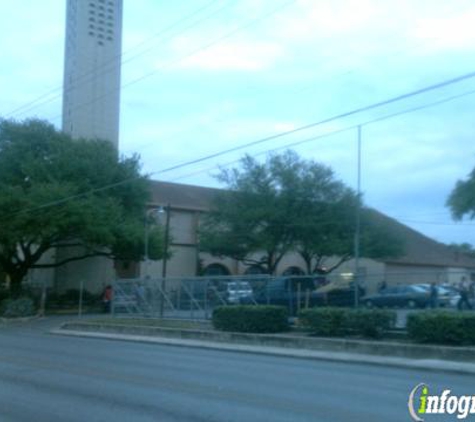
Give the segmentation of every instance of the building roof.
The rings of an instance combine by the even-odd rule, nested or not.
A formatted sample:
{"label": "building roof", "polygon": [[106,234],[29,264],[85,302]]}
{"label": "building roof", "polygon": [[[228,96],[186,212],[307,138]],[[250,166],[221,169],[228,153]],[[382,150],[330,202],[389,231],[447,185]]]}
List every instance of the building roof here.
{"label": "building roof", "polygon": [[373,209],[375,218],[379,219],[389,226],[399,238],[403,241],[404,253],[401,257],[380,259],[387,264],[414,265],[426,265],[431,266],[475,268],[475,258],[469,256],[469,255],[458,252],[443,243],[438,242],[407,226],[394,219],[387,216]]}
{"label": "building roof", "polygon": [[221,190],[219,189],[199,186],[158,181],[152,181],[152,205],[159,206],[165,206],[170,204],[171,208],[198,211],[206,211],[210,210],[213,198]]}
{"label": "building roof", "polygon": [[[420,265],[462,268],[475,268],[475,259],[465,254],[457,252],[445,245],[436,241],[393,219],[378,211],[373,210],[374,218],[389,226],[404,243],[404,255],[396,258],[388,258],[379,260],[388,264],[411,265]],[[174,183],[170,182],[152,181],[152,205],[159,206],[165,206],[169,204],[173,208],[194,211],[207,211],[211,208],[213,199],[221,189]]]}

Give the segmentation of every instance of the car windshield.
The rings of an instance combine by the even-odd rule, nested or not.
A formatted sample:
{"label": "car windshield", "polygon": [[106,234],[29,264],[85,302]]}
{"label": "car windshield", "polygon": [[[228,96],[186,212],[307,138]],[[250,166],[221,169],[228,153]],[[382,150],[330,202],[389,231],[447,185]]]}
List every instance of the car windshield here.
{"label": "car windshield", "polygon": [[249,282],[230,282],[232,283],[228,283],[228,290],[250,290],[251,288]]}
{"label": "car windshield", "polygon": [[414,286],[410,286],[409,290],[412,290],[413,292],[422,293],[427,293],[429,289],[429,287],[425,287],[424,285],[412,285]]}

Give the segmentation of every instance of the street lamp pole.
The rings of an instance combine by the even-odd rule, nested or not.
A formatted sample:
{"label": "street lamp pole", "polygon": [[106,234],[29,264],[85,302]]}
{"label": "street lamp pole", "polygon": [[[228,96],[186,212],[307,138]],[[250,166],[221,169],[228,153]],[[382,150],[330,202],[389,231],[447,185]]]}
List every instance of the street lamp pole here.
{"label": "street lamp pole", "polygon": [[162,278],[165,279],[167,274],[167,259],[169,243],[170,218],[171,213],[170,210],[170,204],[167,204],[166,209],[165,207],[166,215],[165,233],[164,242],[164,254],[162,270]]}
{"label": "street lamp pole", "polygon": [[142,278],[146,278],[148,274],[148,270],[149,250],[149,237],[148,233],[149,227],[148,223],[149,213],[148,210],[145,214],[144,229],[144,268],[142,272]]}
{"label": "street lamp pole", "polygon": [[360,124],[357,128],[357,197],[355,229],[354,244],[354,303],[357,308],[359,304],[359,289],[360,285],[359,274],[360,245],[361,229],[361,140],[362,136],[361,129],[362,129]]}
{"label": "street lamp pole", "polygon": [[167,267],[168,257],[169,240],[170,222],[171,214],[170,203],[165,207],[166,217],[165,229],[164,244],[164,252],[162,268],[162,276],[161,285],[162,299],[160,303],[160,311],[159,313],[161,319],[164,315],[164,298],[166,286]]}
{"label": "street lamp pole", "polygon": [[142,273],[142,278],[147,278],[149,274],[149,270],[148,272],[149,266],[149,219],[152,214],[158,211],[155,207],[151,209],[147,210],[145,214],[144,229],[144,269]]}

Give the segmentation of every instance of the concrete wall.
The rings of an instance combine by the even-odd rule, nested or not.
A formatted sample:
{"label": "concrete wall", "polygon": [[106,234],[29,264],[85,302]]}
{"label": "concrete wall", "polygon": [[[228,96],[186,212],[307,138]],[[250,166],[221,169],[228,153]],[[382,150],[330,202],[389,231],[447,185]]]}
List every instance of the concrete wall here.
{"label": "concrete wall", "polygon": [[447,271],[445,267],[429,266],[424,266],[389,264],[386,267],[386,280],[388,285],[407,284],[430,283],[434,282],[439,283],[445,283],[447,280]]}
{"label": "concrete wall", "polygon": [[[58,291],[64,291],[68,289],[78,289],[83,282],[84,288],[92,292],[101,292],[106,285],[111,283],[116,279],[113,260],[101,257],[94,257],[72,262],[57,268],[55,274],[55,286]],[[73,251],[57,251],[57,258],[59,261],[63,257],[73,253]]]}

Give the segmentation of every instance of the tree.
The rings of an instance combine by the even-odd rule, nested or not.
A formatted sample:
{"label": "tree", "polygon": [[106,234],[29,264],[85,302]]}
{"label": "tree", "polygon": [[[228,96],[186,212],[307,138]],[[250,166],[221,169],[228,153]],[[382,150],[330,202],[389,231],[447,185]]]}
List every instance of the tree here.
{"label": "tree", "polygon": [[450,194],[447,200],[446,205],[450,208],[452,215],[455,220],[460,220],[466,216],[470,219],[475,219],[475,167],[468,176],[466,180],[459,180]]}
{"label": "tree", "polygon": [[447,246],[456,253],[466,255],[470,257],[475,258],[475,248],[470,244],[465,242],[463,243],[452,243]]}
{"label": "tree", "polygon": [[[33,268],[50,268],[94,256],[102,256],[112,259],[136,260],[142,258],[146,207],[149,195],[149,183],[146,177],[140,175],[140,165],[138,157],[120,158],[110,142],[98,140],[72,140],[70,136],[56,130],[51,124],[38,120],[29,120],[22,122],[2,120],[0,124],[0,269],[9,276],[13,288],[18,288],[29,270]],[[152,242],[156,245],[149,254],[156,259],[160,257],[162,242]],[[50,250],[56,250],[57,259],[53,262],[46,262],[43,258]],[[161,234],[156,230],[150,236],[158,238]]]}
{"label": "tree", "polygon": [[[291,251],[298,252],[305,262],[307,273],[330,272],[352,257],[354,250],[355,216],[358,199],[356,194],[342,182],[337,180],[331,168],[310,160],[304,160],[290,150],[283,154],[270,156],[265,163],[260,163],[250,156],[245,156],[241,161],[241,168],[221,171],[217,178],[228,187],[216,199],[213,209],[201,229],[201,248],[214,255],[231,257],[249,265],[260,265],[272,274],[285,254]],[[371,210],[362,209],[362,255],[370,257],[380,257],[399,254],[401,244],[389,231],[385,225],[375,220]],[[338,257],[336,263],[326,269],[325,265],[329,257]],[[385,235],[391,236],[383,242],[379,240]],[[378,242],[378,248],[371,247]]]}

